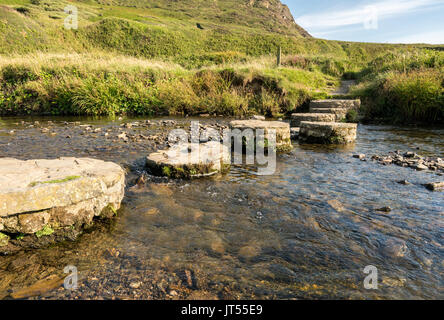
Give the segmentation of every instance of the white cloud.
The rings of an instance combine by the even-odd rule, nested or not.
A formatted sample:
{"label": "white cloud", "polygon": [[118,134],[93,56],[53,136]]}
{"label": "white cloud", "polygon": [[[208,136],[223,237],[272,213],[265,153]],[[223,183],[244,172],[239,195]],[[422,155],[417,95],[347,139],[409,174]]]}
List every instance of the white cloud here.
{"label": "white cloud", "polygon": [[433,32],[429,32],[414,34],[408,36],[396,38],[390,40],[391,43],[416,43],[437,44],[444,44],[444,31],[435,31]]}
{"label": "white cloud", "polygon": [[379,20],[386,18],[404,14],[416,12],[416,11],[426,9],[438,4],[444,4],[444,0],[387,0],[365,5],[361,5],[358,7],[340,11],[329,11],[301,16],[295,19],[301,26],[310,30],[310,31],[327,29],[360,24],[364,24],[368,19],[372,11],[376,13]]}

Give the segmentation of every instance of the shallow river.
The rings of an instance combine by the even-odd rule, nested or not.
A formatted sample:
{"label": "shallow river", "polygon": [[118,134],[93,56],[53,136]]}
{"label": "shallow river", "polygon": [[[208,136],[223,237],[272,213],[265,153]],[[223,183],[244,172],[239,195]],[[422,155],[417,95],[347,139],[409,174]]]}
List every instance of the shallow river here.
{"label": "shallow river", "polygon": [[[0,257],[0,298],[54,274],[61,276],[66,265],[74,265],[79,269],[80,289],[72,292],[59,288],[39,292],[35,298],[142,298],[173,299],[177,298],[292,299],[316,298],[381,299],[444,298],[444,192],[429,192],[422,184],[444,180],[440,175],[394,166],[385,166],[352,158],[354,153],[383,154],[396,150],[414,151],[424,155],[444,156],[444,129],[407,128],[359,125],[357,142],[353,145],[338,147],[294,144],[294,149],[290,154],[278,155],[277,172],[270,176],[258,176],[254,167],[234,166],[227,175],[209,179],[186,181],[167,181],[150,177],[144,186],[134,186],[134,181],[143,171],[143,158],[157,146],[150,140],[122,142],[116,139],[121,123],[137,121],[141,119],[107,120],[82,119],[81,124],[90,124],[103,130],[95,134],[78,125],[63,123],[79,119],[25,119],[25,125],[18,123],[23,119],[3,118],[0,122],[0,156],[21,158],[55,158],[61,156],[92,157],[116,162],[128,169],[128,184],[122,208],[115,219],[90,230],[74,242],[68,242],[41,249]],[[371,265],[378,269],[378,290],[364,289],[364,268]],[[148,135],[168,132],[172,127],[154,125],[125,131]],[[217,119],[199,119],[203,123],[225,122]],[[377,211],[384,206],[393,210],[388,213]],[[409,180],[410,185],[401,185],[396,181]],[[55,134],[41,133],[43,126]],[[188,124],[189,120],[174,119],[179,123]],[[38,125],[28,127],[36,120],[40,121]]]}

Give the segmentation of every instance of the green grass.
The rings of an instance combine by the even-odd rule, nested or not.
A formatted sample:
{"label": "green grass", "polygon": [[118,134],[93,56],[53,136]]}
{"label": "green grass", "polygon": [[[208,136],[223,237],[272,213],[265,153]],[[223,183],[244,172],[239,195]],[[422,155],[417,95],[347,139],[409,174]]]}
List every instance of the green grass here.
{"label": "green grass", "polygon": [[367,67],[363,69],[360,75],[360,83],[352,90],[352,94],[363,99],[363,114],[369,120],[376,119],[403,124],[420,122],[429,123],[444,123],[444,52],[421,49],[414,51],[392,52],[384,54],[370,62]]}
{"label": "green grass", "polygon": [[[65,0],[0,0],[0,115],[46,114],[51,115],[107,115],[126,114],[149,115],[194,115],[204,113],[221,115],[240,116],[258,113],[273,116],[282,116],[305,108],[310,100],[327,97],[342,79],[358,79],[360,84],[353,89],[353,95],[363,99],[363,111],[368,119],[381,118],[401,122],[432,120],[439,123],[442,118],[442,90],[443,52],[432,46],[358,43],[325,40],[312,38],[301,28],[293,22],[288,10],[277,0],[268,0],[271,5],[268,9],[260,1],[228,0],[210,2],[202,0],[96,0],[71,1]],[[66,30],[63,26],[65,15],[63,8],[69,4],[78,6],[79,30]],[[275,67],[275,54],[279,45],[283,51],[282,67]]]}

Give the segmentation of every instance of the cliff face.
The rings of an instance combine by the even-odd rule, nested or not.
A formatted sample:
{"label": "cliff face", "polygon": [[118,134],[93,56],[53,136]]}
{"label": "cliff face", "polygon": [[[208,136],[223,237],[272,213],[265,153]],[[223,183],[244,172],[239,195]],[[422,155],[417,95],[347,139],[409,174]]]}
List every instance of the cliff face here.
{"label": "cliff face", "polygon": [[297,33],[304,37],[311,37],[311,35],[304,29],[298,25],[296,23],[287,5],[283,4],[278,0],[247,0],[248,6],[260,8],[265,9],[263,19],[271,18],[275,25],[271,27],[270,31],[288,33]]}
{"label": "cliff face", "polygon": [[296,24],[292,15],[288,7],[279,0],[96,0],[96,2],[102,5],[118,5],[127,7],[148,8],[153,9],[164,15],[166,14],[172,17],[187,20],[197,20],[223,26],[244,27],[250,27],[258,30],[305,37],[311,37],[306,30]]}

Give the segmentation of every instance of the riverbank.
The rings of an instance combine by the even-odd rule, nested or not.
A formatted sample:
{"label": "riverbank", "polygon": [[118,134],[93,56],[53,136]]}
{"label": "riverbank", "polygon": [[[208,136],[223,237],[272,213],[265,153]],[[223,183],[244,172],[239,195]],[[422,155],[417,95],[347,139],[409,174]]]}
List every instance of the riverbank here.
{"label": "riverbank", "polygon": [[233,116],[240,117],[258,114],[274,117],[282,117],[306,110],[310,101],[330,97],[339,98],[335,88],[339,87],[343,78],[353,78],[357,79],[346,98],[359,98],[363,101],[360,113],[364,122],[383,121],[387,123],[444,123],[444,52],[422,49],[392,51],[359,63],[350,58],[340,58],[329,55],[314,56],[304,55],[284,55],[281,67],[276,67],[275,57],[267,56],[256,58],[247,56],[243,62],[215,64],[196,69],[189,69],[167,60],[148,60],[141,58],[98,52],[91,54],[32,54],[25,56],[1,56],[0,61],[0,115],[133,115],[175,115],[190,116],[204,114],[216,116]]}

